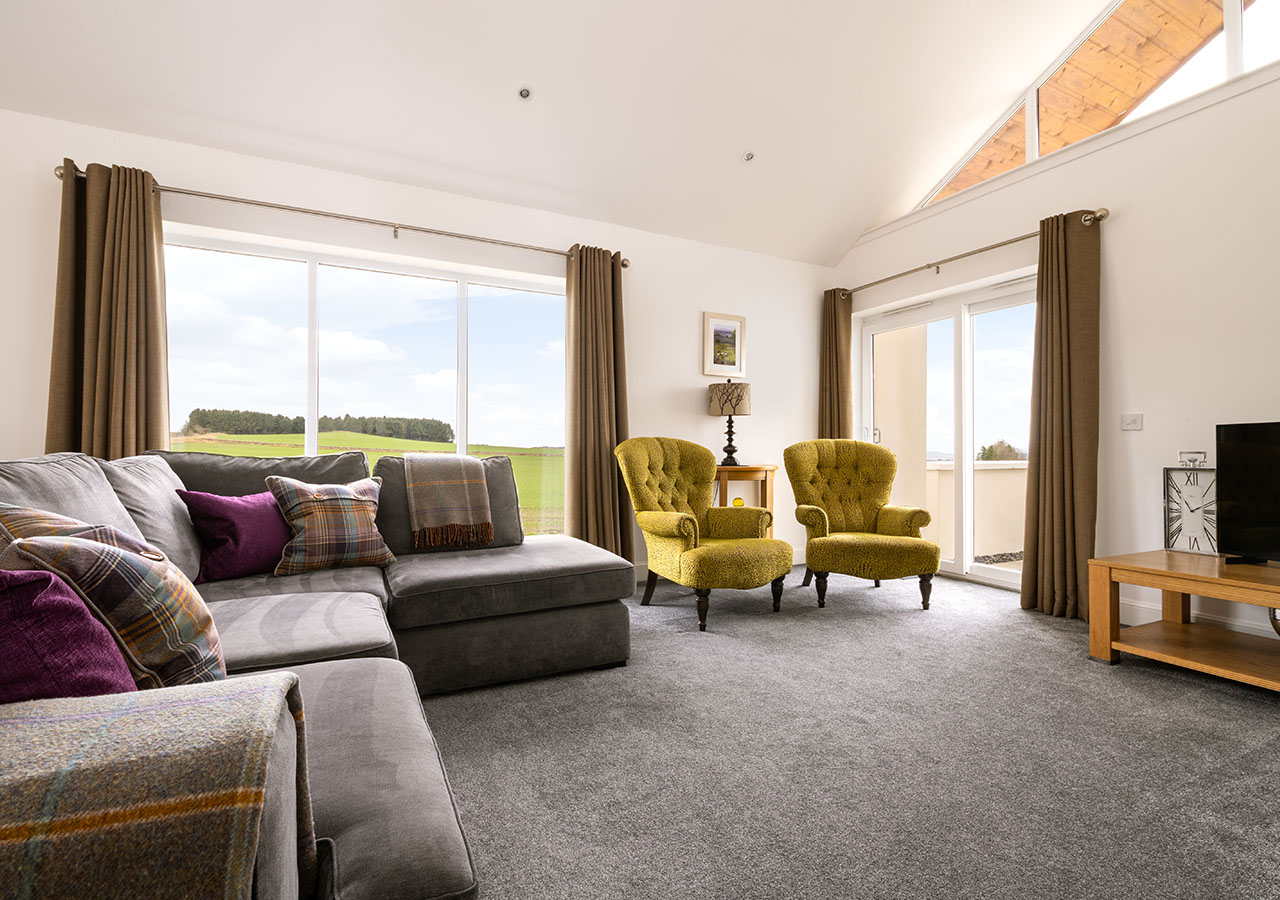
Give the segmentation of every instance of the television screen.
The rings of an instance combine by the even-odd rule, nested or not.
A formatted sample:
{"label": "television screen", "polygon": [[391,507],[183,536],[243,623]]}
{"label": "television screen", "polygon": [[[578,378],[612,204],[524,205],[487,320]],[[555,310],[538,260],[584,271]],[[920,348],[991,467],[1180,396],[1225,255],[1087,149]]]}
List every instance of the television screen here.
{"label": "television screen", "polygon": [[1280,560],[1280,422],[1217,425],[1217,493],[1218,543],[1220,552],[1265,560]]}

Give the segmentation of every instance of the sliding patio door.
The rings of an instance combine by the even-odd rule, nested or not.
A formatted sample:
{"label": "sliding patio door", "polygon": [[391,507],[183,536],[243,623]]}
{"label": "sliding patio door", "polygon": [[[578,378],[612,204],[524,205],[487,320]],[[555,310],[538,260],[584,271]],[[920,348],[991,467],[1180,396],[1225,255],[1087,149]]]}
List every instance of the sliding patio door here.
{"label": "sliding patio door", "polygon": [[940,545],[943,573],[970,576],[1013,587],[1017,585],[1021,568],[1035,312],[1033,282],[1022,279],[1012,283],[913,306],[862,319],[862,399],[859,437],[892,449],[900,462],[891,497],[893,504],[925,507],[933,519],[922,535]]}

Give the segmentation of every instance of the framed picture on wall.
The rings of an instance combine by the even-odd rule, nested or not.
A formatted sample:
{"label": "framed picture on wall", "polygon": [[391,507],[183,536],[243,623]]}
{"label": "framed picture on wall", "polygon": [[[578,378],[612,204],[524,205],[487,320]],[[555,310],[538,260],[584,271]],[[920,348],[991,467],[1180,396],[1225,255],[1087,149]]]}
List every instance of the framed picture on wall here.
{"label": "framed picture on wall", "polygon": [[703,313],[704,350],[704,375],[745,378],[745,317],[708,312]]}

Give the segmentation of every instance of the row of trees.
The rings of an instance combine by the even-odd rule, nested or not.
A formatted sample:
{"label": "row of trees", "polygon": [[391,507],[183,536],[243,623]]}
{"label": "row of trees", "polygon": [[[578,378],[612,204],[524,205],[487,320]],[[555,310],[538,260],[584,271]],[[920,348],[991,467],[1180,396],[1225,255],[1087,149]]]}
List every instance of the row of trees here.
{"label": "row of trees", "polygon": [[976,456],[977,461],[1024,460],[1028,458],[1027,452],[1011,445],[1003,438],[991,444],[982,446]]}
{"label": "row of trees", "polygon": [[[218,433],[260,435],[293,434],[303,433],[305,425],[304,418],[253,411],[197,408],[192,411],[182,429],[183,434]],[[435,418],[353,416],[347,414],[340,417],[320,416],[319,432],[344,431],[389,437],[424,441],[453,442],[455,437],[451,425]]]}

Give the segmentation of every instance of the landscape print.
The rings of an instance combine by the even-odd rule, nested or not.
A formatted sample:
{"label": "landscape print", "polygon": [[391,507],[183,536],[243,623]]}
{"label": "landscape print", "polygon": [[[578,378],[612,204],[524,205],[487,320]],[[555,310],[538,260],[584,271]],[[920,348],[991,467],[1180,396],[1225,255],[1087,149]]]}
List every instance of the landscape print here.
{"label": "landscape print", "polygon": [[745,377],[745,318],[726,314],[703,312],[704,374],[720,376]]}

